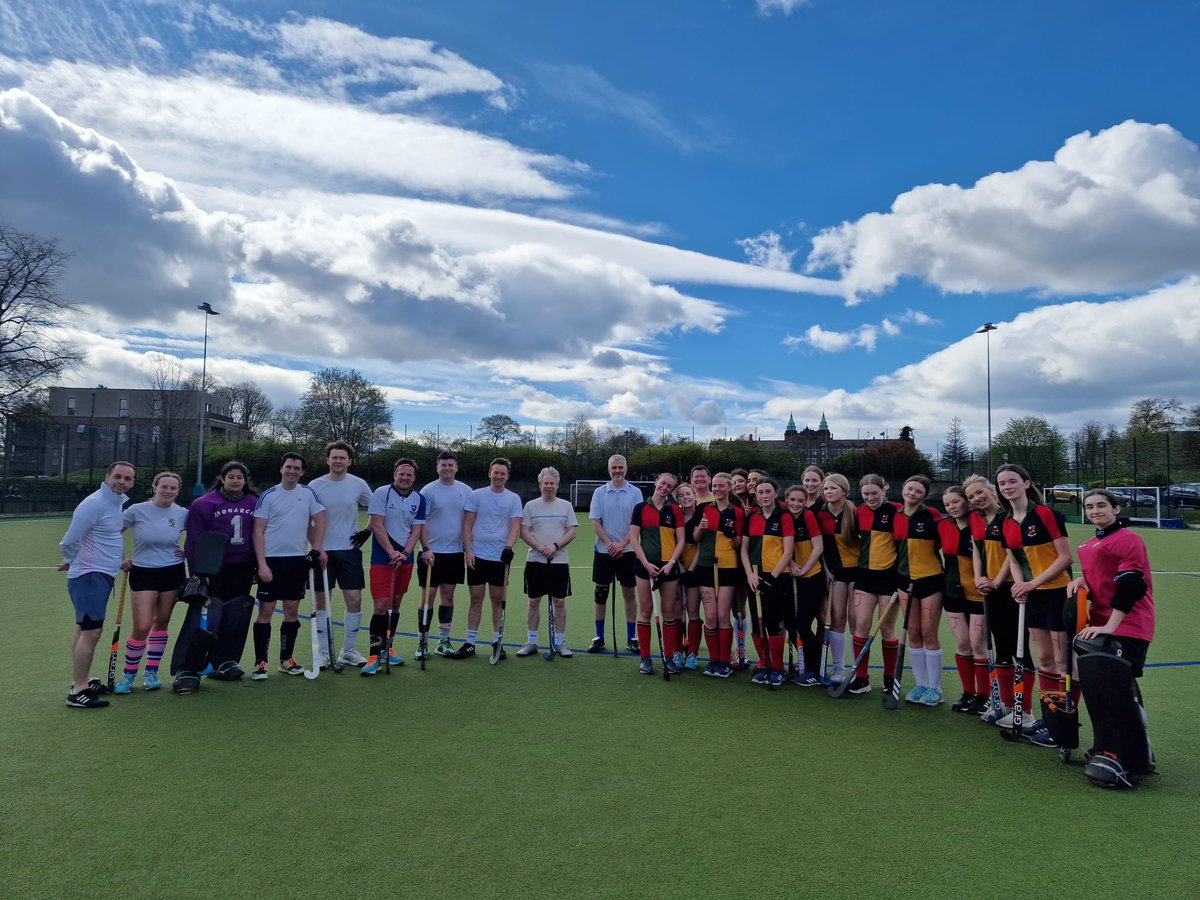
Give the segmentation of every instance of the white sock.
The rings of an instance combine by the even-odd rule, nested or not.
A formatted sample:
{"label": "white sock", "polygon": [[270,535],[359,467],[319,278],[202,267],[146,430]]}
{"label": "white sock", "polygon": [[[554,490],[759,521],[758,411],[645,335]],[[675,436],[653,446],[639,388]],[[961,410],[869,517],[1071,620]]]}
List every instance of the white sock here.
{"label": "white sock", "polygon": [[478,638],[478,629],[467,629],[466,636],[466,642],[473,644],[477,642]]}
{"label": "white sock", "polygon": [[830,631],[830,645],[829,654],[834,670],[841,671],[845,668],[844,660],[846,641],[846,637],[844,632],[836,632]]}
{"label": "white sock", "polygon": [[325,642],[328,626],[329,628],[329,619],[327,610],[317,610],[314,615],[310,624],[315,628],[319,638],[319,645],[323,650],[326,646]]}
{"label": "white sock", "polygon": [[566,642],[565,633],[556,633],[555,637],[556,647],[560,648],[565,646]]}
{"label": "white sock", "polygon": [[943,665],[944,655],[941,649],[935,650],[926,650],[925,657],[927,684],[926,686],[940,691],[942,669]]}
{"label": "white sock", "polygon": [[493,634],[493,642],[499,642],[502,637],[500,630],[495,630]]}
{"label": "white sock", "polygon": [[908,662],[913,672],[914,679],[917,686],[926,687],[925,672],[925,650],[922,648],[911,648],[908,652]]}
{"label": "white sock", "polygon": [[528,631],[527,634],[528,643],[536,645],[538,644],[538,639],[539,635],[538,631]]}
{"label": "white sock", "polygon": [[361,627],[362,613],[351,613],[347,612],[345,615],[345,633],[343,643],[343,652],[355,649],[357,634]]}

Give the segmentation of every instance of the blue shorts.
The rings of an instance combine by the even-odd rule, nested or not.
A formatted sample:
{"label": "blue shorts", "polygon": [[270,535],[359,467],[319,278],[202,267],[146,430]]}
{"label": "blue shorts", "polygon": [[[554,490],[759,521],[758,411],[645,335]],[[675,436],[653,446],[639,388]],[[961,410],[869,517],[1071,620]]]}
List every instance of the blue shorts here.
{"label": "blue shorts", "polygon": [[76,622],[84,631],[101,627],[105,618],[107,603],[114,587],[114,576],[99,572],[88,572],[76,577],[67,579],[68,591],[76,613]]}

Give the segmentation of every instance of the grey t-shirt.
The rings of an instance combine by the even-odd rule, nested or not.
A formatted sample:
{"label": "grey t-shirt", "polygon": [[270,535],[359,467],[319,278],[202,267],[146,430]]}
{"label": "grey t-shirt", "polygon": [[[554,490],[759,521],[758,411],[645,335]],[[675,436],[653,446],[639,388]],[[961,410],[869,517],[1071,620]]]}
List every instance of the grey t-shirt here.
{"label": "grey t-shirt", "polygon": [[500,561],[502,552],[507,545],[507,538],[514,521],[522,519],[522,509],[518,495],[506,489],[496,493],[490,486],[475,490],[467,500],[464,512],[474,512],[476,516],[472,531],[472,549],[477,558],[490,561]]}
{"label": "grey t-shirt", "polygon": [[311,481],[309,485],[326,511],[326,525],[324,547],[325,551],[348,550],[353,549],[349,539],[358,529],[358,519],[359,507],[367,507],[371,501],[372,493],[367,482],[355,475],[348,474],[342,479],[336,481],[325,475]]}
{"label": "grey t-shirt", "polygon": [[466,503],[472,492],[468,485],[457,480],[446,486],[438,479],[426,485],[421,491],[427,501],[425,542],[434,553],[463,553],[462,534],[462,521]]}
{"label": "grey t-shirt", "polygon": [[311,489],[303,484],[287,491],[280,484],[263,491],[254,513],[255,519],[267,519],[267,524],[264,539],[264,553],[269,557],[304,556],[307,551],[307,532],[312,517],[324,509]]}
{"label": "grey t-shirt", "polygon": [[139,567],[152,568],[162,568],[182,563],[182,557],[175,556],[186,524],[187,510],[174,503],[165,508],[157,507],[151,500],[128,506],[123,513],[123,530],[133,529],[134,547],[132,562]]}
{"label": "grey t-shirt", "polygon": [[[569,527],[577,527],[577,521],[574,509],[569,502],[561,498],[547,501],[539,497],[526,503],[523,512],[522,525],[531,529],[536,542],[540,547],[560,542]],[[566,548],[560,546],[551,561],[531,548],[528,557],[527,563],[568,563],[569,555]]]}

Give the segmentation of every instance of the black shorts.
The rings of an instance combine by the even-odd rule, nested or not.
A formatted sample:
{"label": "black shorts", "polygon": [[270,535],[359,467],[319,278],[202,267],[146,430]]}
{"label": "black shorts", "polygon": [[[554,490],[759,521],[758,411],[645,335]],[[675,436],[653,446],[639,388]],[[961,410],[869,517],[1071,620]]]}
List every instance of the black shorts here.
{"label": "black shorts", "polygon": [[527,597],[535,599],[547,596],[557,599],[563,599],[571,595],[569,563],[527,563],[525,570],[524,588]]}
{"label": "black shorts", "polygon": [[1145,662],[1147,657],[1150,642],[1142,639],[1119,635],[1108,636],[1120,644],[1120,656],[1128,661],[1132,667],[1132,674],[1134,678],[1139,678],[1143,675]]}
{"label": "black shorts", "polygon": [[259,602],[299,601],[303,598],[308,586],[310,567],[308,556],[289,556],[287,557],[267,557],[266,562],[273,575],[272,581],[259,583],[257,594]]}
{"label": "black shorts", "polygon": [[1063,616],[1063,607],[1066,600],[1066,586],[1061,587],[1033,590],[1026,598],[1026,627],[1054,631],[1066,631]]}
{"label": "black shorts", "polygon": [[924,599],[931,596],[936,593],[944,592],[944,575],[938,574],[913,580],[911,583],[911,595],[918,599]]}
{"label": "black shorts", "polygon": [[129,590],[136,592],[146,592],[153,591],[161,593],[180,590],[186,578],[184,562],[169,566],[153,568],[133,565],[129,574]]}
{"label": "black shorts", "polygon": [[856,567],[832,566],[828,566],[826,569],[832,573],[832,581],[845,584],[854,584],[858,570]]}
{"label": "black shorts", "polygon": [[874,595],[890,595],[897,590],[899,579],[897,570],[893,568],[878,570],[858,568],[855,572],[854,582],[855,590]]}
{"label": "black shorts", "polygon": [[[435,553],[430,582],[430,587],[436,587],[444,584],[453,585],[463,584],[465,580],[465,561],[464,552],[456,553]],[[417,565],[418,581],[419,585],[425,587],[427,568],[419,556]]]}
{"label": "black shorts", "polygon": [[327,551],[327,566],[323,573],[319,568],[314,573],[316,591],[325,592],[327,582],[330,588],[339,587],[343,590],[362,590],[365,586],[362,552],[357,549]]}
{"label": "black shorts", "polygon": [[611,585],[614,579],[614,573],[618,583],[628,588],[635,586],[635,576],[634,565],[637,559],[632,552],[624,553],[615,559],[606,553],[594,552],[592,572],[592,580],[594,584],[601,586]]}
{"label": "black shorts", "polygon": [[[965,597],[960,591],[956,593],[947,591],[943,595],[942,608],[945,613],[968,613],[968,602]],[[982,603],[977,603],[978,608],[978,614],[982,614]]]}
{"label": "black shorts", "polygon": [[257,567],[254,561],[249,560],[240,562],[226,562],[218,574],[209,577],[209,584],[210,594],[221,599],[231,599],[248,595],[255,580]]}
{"label": "black shorts", "polygon": [[505,566],[501,561],[486,560],[476,557],[474,566],[467,569],[467,585],[472,586],[489,585],[501,587],[505,585]]}
{"label": "black shorts", "polygon": [[[665,574],[661,574],[657,577],[659,582],[670,582],[678,580],[680,576],[680,571],[677,563]],[[636,578],[648,581],[652,579],[649,573],[635,557],[634,562],[634,573]],[[658,561],[650,560],[651,564],[661,567],[664,561]]]}

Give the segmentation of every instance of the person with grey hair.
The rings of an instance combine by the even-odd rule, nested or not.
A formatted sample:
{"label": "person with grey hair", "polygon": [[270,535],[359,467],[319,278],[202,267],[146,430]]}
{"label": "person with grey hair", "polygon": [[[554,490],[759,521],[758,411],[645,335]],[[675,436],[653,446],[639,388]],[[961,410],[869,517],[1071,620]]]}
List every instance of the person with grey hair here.
{"label": "person with grey hair", "polygon": [[527,617],[527,642],[518,652],[518,656],[529,656],[537,652],[540,623],[540,603],[542,597],[549,596],[553,609],[553,647],[559,655],[569,657],[573,655],[566,643],[566,617],[565,598],[570,595],[569,558],[566,547],[577,535],[577,521],[574,509],[568,501],[556,497],[561,477],[554,467],[545,467],[538,475],[540,497],[524,504],[520,535],[529,548],[525,571],[525,590],[529,601]]}
{"label": "person with grey hair", "polygon": [[629,536],[634,507],[643,500],[640,490],[626,481],[627,463],[624,456],[616,454],[608,459],[608,470],[611,480],[597,488],[592,496],[588,518],[596,537],[593,557],[594,609],[595,637],[588,648],[589,653],[605,652],[604,628],[609,590],[615,579],[620,583],[625,606],[627,637],[626,649],[632,653],[641,653],[636,631],[637,612],[635,594],[634,553]]}

